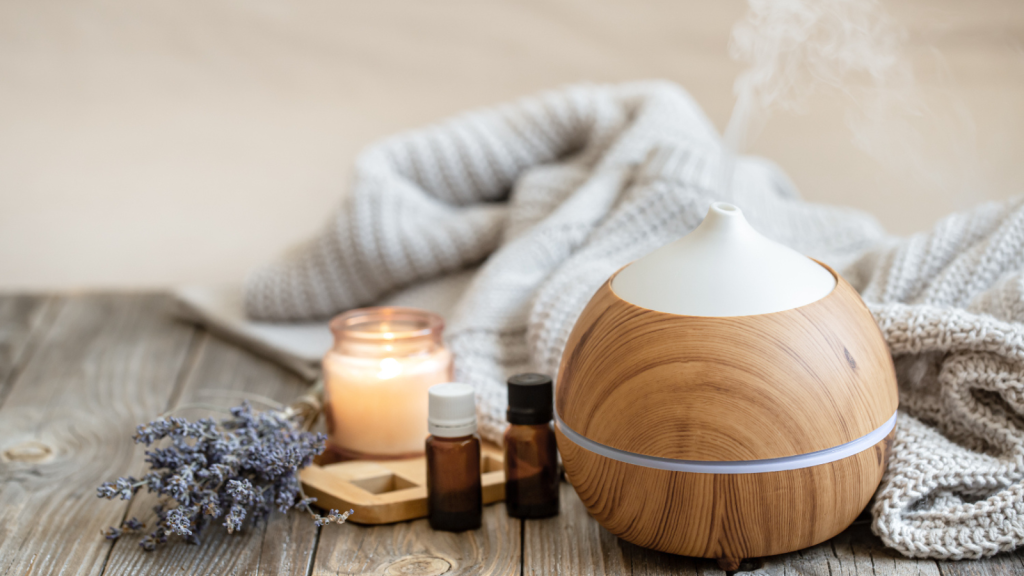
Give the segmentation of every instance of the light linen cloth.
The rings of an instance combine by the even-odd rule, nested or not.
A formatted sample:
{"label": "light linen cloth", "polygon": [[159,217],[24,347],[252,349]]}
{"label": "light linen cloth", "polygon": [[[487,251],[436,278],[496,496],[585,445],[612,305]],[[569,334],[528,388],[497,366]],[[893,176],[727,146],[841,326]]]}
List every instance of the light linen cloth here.
{"label": "light linen cloth", "polygon": [[891,463],[873,506],[874,530],[888,545],[909,556],[977,559],[1024,543],[1024,295],[1024,213],[1019,199],[943,219],[932,231],[904,239],[888,238],[872,217],[855,210],[803,202],[782,172],[764,159],[740,158],[731,192],[713,191],[720,150],[720,136],[692,99],[676,85],[656,82],[570,87],[503,106],[473,112],[372,145],[358,157],[350,192],[330,224],[304,245],[250,276],[244,306],[251,319],[282,321],[321,320],[346,309],[374,303],[392,292],[482,263],[450,317],[447,340],[456,358],[456,378],[476,386],[482,434],[495,441],[504,427],[505,377],[521,371],[557,372],[559,358],[575,320],[599,285],[621,266],[693,230],[715,199],[736,203],[759,232],[836,267],[864,296],[894,354],[900,379],[901,409]]}

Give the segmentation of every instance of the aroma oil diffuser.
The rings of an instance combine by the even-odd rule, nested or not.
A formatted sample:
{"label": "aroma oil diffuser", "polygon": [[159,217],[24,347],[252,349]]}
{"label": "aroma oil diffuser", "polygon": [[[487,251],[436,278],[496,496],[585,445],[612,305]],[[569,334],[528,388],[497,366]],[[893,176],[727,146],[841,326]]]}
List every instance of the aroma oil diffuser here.
{"label": "aroma oil diffuser", "polygon": [[898,401],[894,365],[876,323],[855,290],[830,268],[757,234],[734,205],[715,203],[701,225],[690,234],[621,269],[600,287],[576,323],[562,357],[556,396],[557,439],[568,477],[590,512],[609,531],[634,544],[676,554],[719,559],[724,566],[736,565],[740,559],[785,553],[825,541],[848,527],[864,508],[880,483],[893,435]]}

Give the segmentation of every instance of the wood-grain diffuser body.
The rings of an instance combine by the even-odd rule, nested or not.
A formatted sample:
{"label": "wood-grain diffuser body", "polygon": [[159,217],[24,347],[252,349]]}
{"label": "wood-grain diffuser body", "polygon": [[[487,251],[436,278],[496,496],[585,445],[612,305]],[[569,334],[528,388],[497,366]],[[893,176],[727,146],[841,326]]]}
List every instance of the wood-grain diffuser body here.
{"label": "wood-grain diffuser body", "polygon": [[784,553],[825,541],[848,527],[873,496],[886,465],[898,404],[895,373],[889,351],[869,311],[853,288],[832,270],[756,233],[735,206],[716,202],[701,225],[689,235],[620,270],[601,286],[576,322],[562,357],[556,394],[556,435],[567,476],[592,515],[611,532],[635,544],[677,554],[721,559],[727,567],[741,559]]}

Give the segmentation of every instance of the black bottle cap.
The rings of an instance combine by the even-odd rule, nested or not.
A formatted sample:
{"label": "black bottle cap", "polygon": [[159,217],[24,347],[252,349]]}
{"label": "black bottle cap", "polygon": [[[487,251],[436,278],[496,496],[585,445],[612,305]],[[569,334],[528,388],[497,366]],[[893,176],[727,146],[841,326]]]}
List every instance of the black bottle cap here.
{"label": "black bottle cap", "polygon": [[521,424],[525,425],[544,424],[550,422],[553,418],[553,383],[551,378],[545,375],[532,373],[525,373],[512,376],[507,382],[508,386],[508,403],[507,418],[510,424]]}

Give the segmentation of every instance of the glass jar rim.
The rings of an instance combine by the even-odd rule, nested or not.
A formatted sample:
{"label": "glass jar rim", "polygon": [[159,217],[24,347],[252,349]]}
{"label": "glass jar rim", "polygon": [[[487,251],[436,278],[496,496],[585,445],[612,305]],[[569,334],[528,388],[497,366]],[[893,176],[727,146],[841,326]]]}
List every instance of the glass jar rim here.
{"label": "glass jar rim", "polygon": [[[330,321],[329,326],[336,340],[343,338],[369,342],[386,342],[427,337],[439,337],[444,327],[444,321],[441,316],[429,311],[410,307],[378,306],[350,310],[335,317]],[[412,330],[399,330],[386,332],[362,330],[356,328],[359,324],[374,321],[380,322],[393,321],[404,321],[423,326]]]}

